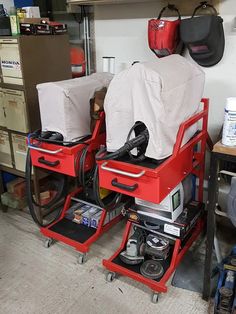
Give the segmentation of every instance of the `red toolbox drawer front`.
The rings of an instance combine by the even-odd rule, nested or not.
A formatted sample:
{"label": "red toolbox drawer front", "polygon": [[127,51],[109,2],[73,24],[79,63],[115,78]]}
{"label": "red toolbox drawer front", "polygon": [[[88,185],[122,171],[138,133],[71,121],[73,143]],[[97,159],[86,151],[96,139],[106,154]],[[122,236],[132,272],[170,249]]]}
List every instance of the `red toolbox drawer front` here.
{"label": "red toolbox drawer front", "polygon": [[124,163],[113,161],[104,161],[99,164],[99,180],[100,186],[117,192],[150,201],[151,202],[159,203],[160,199],[160,195],[159,190],[160,189],[159,178],[156,174],[149,169]]}
{"label": "red toolbox drawer front", "polygon": [[100,186],[118,192],[155,203],[160,203],[176,185],[180,183],[193,169],[193,147],[189,145],[186,149],[181,152],[177,157],[171,157],[155,168],[148,168],[133,164],[112,160],[98,162],[99,168],[99,178]]}
{"label": "red toolbox drawer front", "polygon": [[[78,165],[79,157],[83,148],[86,147],[82,144],[72,148],[56,146],[57,145],[50,146],[50,150],[53,152],[58,151],[57,153],[48,153],[38,150],[30,148],[31,159],[32,161],[32,165],[41,168],[68,175],[71,176],[78,176]],[[90,170],[93,165],[93,161],[92,154],[88,152],[85,164],[85,171]],[[48,150],[48,146],[47,147]]]}

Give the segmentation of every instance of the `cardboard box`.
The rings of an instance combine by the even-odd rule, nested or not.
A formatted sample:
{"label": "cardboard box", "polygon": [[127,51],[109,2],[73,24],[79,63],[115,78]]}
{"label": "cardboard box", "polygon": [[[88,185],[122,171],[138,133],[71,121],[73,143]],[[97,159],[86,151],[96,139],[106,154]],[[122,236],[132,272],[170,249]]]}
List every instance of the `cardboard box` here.
{"label": "cardboard box", "polygon": [[18,178],[12,181],[7,183],[7,191],[20,199],[25,197],[26,195],[26,184],[25,179],[21,178]]}
{"label": "cardboard box", "polygon": [[75,216],[75,211],[84,205],[83,203],[79,202],[74,204],[66,211],[65,218],[66,218],[70,220],[73,220]]}
{"label": "cardboard box", "polygon": [[[90,223],[90,227],[97,229],[101,218],[102,212],[103,211],[100,211],[93,216],[92,217]],[[110,221],[110,217],[109,213],[108,213],[105,219],[104,224],[104,225]]]}
{"label": "cardboard box", "polygon": [[29,127],[28,123],[26,106],[25,95],[24,91],[13,90],[11,89],[4,89],[6,88],[2,89],[2,93],[3,101],[5,109],[5,125],[8,129],[20,132],[26,133],[29,131]]}
{"label": "cardboard box", "polygon": [[[91,223],[91,219],[99,210],[100,212],[100,209],[96,207],[89,206],[91,208],[86,211],[86,212],[82,214],[82,224],[86,225],[86,226],[90,227]],[[89,205],[85,205],[87,206]]]}
{"label": "cardboard box", "polygon": [[28,6],[26,7],[22,7],[22,10],[23,8],[26,12],[26,18],[40,18],[40,10],[38,6]]}
{"label": "cardboard box", "polygon": [[[108,212],[106,216],[105,220],[103,224],[103,226],[105,225],[115,218],[121,214],[121,209],[122,211],[123,206],[120,206]],[[90,226],[97,229],[101,218],[102,212],[103,211],[100,211],[93,216],[92,217],[90,221]]]}
{"label": "cardboard box", "polygon": [[24,136],[17,134],[12,134],[13,154],[14,152],[15,165],[16,169],[24,172],[25,170],[26,161],[27,149],[26,136]]}
{"label": "cardboard box", "polygon": [[47,191],[41,192],[40,195],[40,205],[43,206],[48,204],[48,203],[56,196],[54,195],[58,193],[55,191],[49,190]]}
{"label": "cardboard box", "polygon": [[2,204],[8,207],[9,207],[16,209],[22,209],[27,206],[27,204],[26,197],[20,199],[12,194],[8,192],[4,192],[6,193],[1,194],[1,200]]}
{"label": "cardboard box", "polygon": [[49,18],[23,18],[25,19],[20,19],[20,23],[24,23],[35,24],[40,24],[42,20],[45,21],[49,22]]}
{"label": "cardboard box", "polygon": [[82,215],[91,207],[88,205],[84,205],[84,203],[82,203],[82,206],[74,211],[74,217],[73,221],[80,224],[81,222],[82,224]]}

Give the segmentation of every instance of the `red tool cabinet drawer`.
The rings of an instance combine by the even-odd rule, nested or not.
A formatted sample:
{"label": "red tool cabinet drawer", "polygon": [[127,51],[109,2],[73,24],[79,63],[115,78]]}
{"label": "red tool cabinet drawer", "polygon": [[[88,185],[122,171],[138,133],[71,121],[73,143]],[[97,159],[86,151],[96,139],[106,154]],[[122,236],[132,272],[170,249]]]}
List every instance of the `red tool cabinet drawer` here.
{"label": "red tool cabinet drawer", "polygon": [[174,158],[171,157],[155,168],[154,169],[123,162],[112,160],[98,162],[99,166],[99,180],[100,186],[111,190],[149,201],[149,202],[160,203],[176,185],[180,183],[186,175],[190,173],[193,167],[193,160],[192,162],[193,150],[191,146],[189,149],[185,150],[178,156]]}
{"label": "red tool cabinet drawer", "polygon": [[[87,146],[83,144],[79,144],[75,146],[71,147],[65,147],[57,145],[44,143],[38,147],[34,147],[30,146],[30,151],[32,163],[33,167],[34,166],[72,176],[78,176],[78,163],[80,155],[82,150]],[[85,171],[90,170],[94,163],[92,156],[92,153],[88,153],[86,158],[85,165]]]}
{"label": "red tool cabinet drawer", "polygon": [[75,177],[78,176],[79,169],[80,159],[82,152],[86,149],[85,155],[83,155],[84,160],[83,167],[85,172],[90,170],[95,164],[95,155],[96,151],[100,148],[100,146],[105,144],[105,134],[104,130],[105,116],[104,112],[101,112],[99,117],[96,121],[94,129],[91,136],[86,139],[82,142],[82,140],[78,143],[71,146],[65,146],[47,142],[40,139],[33,133],[28,139],[28,146],[30,150],[30,154],[33,166],[50,170],[56,172]]}
{"label": "red tool cabinet drawer", "polygon": [[148,169],[142,167],[136,166],[114,161],[103,161],[99,166],[99,182],[102,187],[112,190],[135,197],[146,199],[153,202],[158,202],[159,188],[159,178]]}
{"label": "red tool cabinet drawer", "polygon": [[173,188],[178,184],[201,163],[204,158],[204,154],[195,151],[196,144],[204,140],[205,132],[201,132],[193,138],[186,144],[182,148],[178,149],[178,153],[172,155],[158,166],[154,168],[150,168],[135,164],[113,160],[104,160],[98,161],[99,169],[99,178],[100,186],[112,190],[148,201],[150,202],[159,203],[168,195]]}

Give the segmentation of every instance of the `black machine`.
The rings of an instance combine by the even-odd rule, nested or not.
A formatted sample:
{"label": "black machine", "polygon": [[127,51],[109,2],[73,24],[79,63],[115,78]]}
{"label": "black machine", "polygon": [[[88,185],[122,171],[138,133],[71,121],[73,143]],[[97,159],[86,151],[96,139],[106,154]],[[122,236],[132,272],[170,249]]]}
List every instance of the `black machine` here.
{"label": "black machine", "polygon": [[138,209],[136,205],[132,206],[127,210],[125,214],[127,215],[130,220],[141,226],[151,229],[155,230],[164,234],[173,236],[179,238],[184,239],[189,232],[195,224],[198,218],[203,214],[204,210],[204,204],[200,202],[194,201],[190,201],[185,207],[183,211],[177,219],[173,223],[151,217],[147,215],[140,214]]}
{"label": "black machine", "polygon": [[144,232],[140,229],[137,228],[129,239],[126,246],[126,251],[121,252],[120,257],[120,258],[123,262],[127,264],[132,265],[138,264],[144,261],[144,257],[145,256],[141,255],[141,246],[143,245],[145,237],[144,236]]}

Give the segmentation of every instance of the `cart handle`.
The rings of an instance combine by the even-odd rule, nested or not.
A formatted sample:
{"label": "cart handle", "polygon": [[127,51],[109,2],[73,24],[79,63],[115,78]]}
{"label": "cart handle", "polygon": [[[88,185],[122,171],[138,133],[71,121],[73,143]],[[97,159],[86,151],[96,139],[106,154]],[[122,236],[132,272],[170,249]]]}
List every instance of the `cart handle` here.
{"label": "cart handle", "polygon": [[53,150],[55,151],[48,150],[41,148],[29,145],[28,147],[31,149],[46,153],[54,155],[55,154],[57,154],[63,151],[63,149]]}
{"label": "cart handle", "polygon": [[126,191],[132,192],[136,190],[138,188],[138,184],[136,182],[135,184],[131,186],[123,184],[124,183],[119,183],[117,179],[118,178],[113,179],[111,182],[112,186],[122,189]]}
{"label": "cart handle", "polygon": [[51,167],[55,167],[59,165],[60,163],[60,161],[58,160],[51,162],[53,161],[49,161],[44,158],[45,157],[40,157],[39,159],[38,157],[38,162],[46,165]]}
{"label": "cart handle", "polygon": [[[172,157],[173,156],[177,156],[178,153],[181,147],[184,135],[186,130],[191,126],[196,123],[200,120],[203,119],[203,126],[201,132],[205,129],[207,129],[207,121],[208,113],[209,99],[205,98],[204,98],[200,101],[204,104],[203,109],[203,110],[193,116],[181,124],[177,135],[177,139],[174,148]],[[204,126],[205,124],[205,128]]]}
{"label": "cart handle", "polygon": [[123,175],[129,177],[134,178],[138,178],[142,177],[145,173],[145,170],[141,171],[141,172],[136,174],[120,170],[109,167],[107,167],[108,162],[104,162],[101,166],[101,169],[111,172]]}

